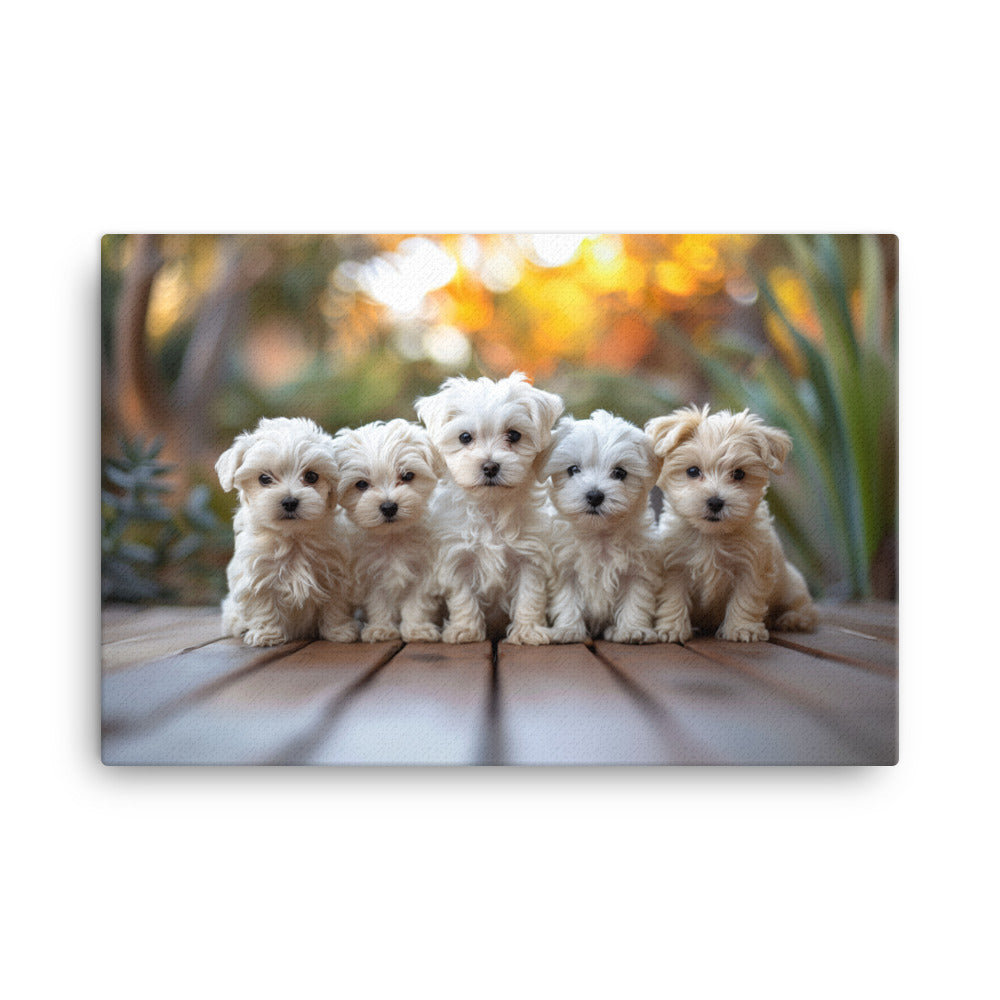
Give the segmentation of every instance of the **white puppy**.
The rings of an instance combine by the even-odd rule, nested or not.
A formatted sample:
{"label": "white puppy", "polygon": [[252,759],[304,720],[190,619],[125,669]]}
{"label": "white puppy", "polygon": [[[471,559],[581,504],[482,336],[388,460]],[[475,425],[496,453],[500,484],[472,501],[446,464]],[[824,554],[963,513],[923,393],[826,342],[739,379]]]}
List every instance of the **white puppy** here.
{"label": "white puppy", "polygon": [[343,429],[335,435],[335,456],[340,474],[339,499],[350,521],[352,558],[355,580],[355,604],[362,609],[365,624],[360,636],[363,641],[374,642],[400,638],[406,641],[439,641],[440,631],[434,620],[438,603],[434,589],[434,571],[438,550],[437,536],[427,515],[429,500],[444,469],[423,426],[396,418],[386,423],[378,421],[356,429]]}
{"label": "white puppy", "polygon": [[601,409],[579,422],[565,416],[557,425],[539,477],[551,477],[550,496],[557,512],[553,525],[555,572],[550,608],[552,642],[582,642],[589,636],[617,642],[647,643],[659,640],[653,625],[657,544],[653,512],[648,498],[659,469],[650,440],[639,428]]}
{"label": "white puppy", "polygon": [[357,640],[358,627],[352,619],[346,591],[349,569],[342,529],[338,530],[335,517],[337,474],[333,456],[333,439],[306,418],[263,418],[254,431],[241,434],[215,465],[224,490],[238,489],[239,507],[234,518],[235,550],[227,572],[229,592],[222,605],[224,631],[254,646],[270,646],[297,639],[320,637],[341,642]]}
{"label": "white puppy", "polygon": [[470,380],[461,376],[447,379],[435,395],[416,400],[416,412],[428,430],[448,472],[434,505],[436,518],[442,529],[442,547],[438,568],[447,603],[448,618],[442,637],[447,643],[476,642],[501,633],[509,621],[506,636],[510,643],[543,644],[550,642],[545,620],[547,579],[551,568],[550,518],[546,511],[544,490],[537,479],[536,460],[550,442],[552,427],[564,408],[559,396],[533,387],[523,373],[517,372],[506,378]]}
{"label": "white puppy", "polygon": [[772,473],[780,473],[792,443],[786,432],[766,426],[760,418],[746,411],[735,415],[725,410],[710,416],[708,405],[701,409],[692,406],[649,421],[644,428],[653,440],[655,453],[665,460],[658,483],[665,493],[662,581],[657,604],[656,627],[662,641],[683,642],[692,636],[693,628],[716,629],[718,638],[748,642],[768,639],[768,626],[780,630],[809,630],[816,625],[817,615],[801,573],[785,560],[764,496]]}

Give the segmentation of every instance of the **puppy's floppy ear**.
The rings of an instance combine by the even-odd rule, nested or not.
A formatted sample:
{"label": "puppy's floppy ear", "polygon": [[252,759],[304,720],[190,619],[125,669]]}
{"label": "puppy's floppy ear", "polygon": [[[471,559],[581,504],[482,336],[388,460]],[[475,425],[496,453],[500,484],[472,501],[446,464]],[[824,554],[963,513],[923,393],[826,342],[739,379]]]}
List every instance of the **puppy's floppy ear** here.
{"label": "puppy's floppy ear", "polygon": [[331,485],[327,498],[327,508],[332,509],[339,501],[341,483],[340,464],[336,458],[334,446],[332,439],[324,433],[326,441],[311,463],[314,471],[319,470]]}
{"label": "puppy's floppy ear", "polygon": [[334,460],[338,465],[342,464],[344,455],[347,449],[353,445],[356,440],[356,433],[352,428],[344,427],[336,431],[332,438],[331,452]]}
{"label": "puppy's floppy ear", "polygon": [[556,394],[532,387],[529,397],[533,423],[540,429],[540,442],[544,448],[549,442],[553,426],[565,409],[565,404],[562,398]]}
{"label": "puppy's floppy ear", "polygon": [[758,445],[762,458],[767,466],[773,473],[778,474],[782,472],[785,461],[792,448],[792,439],[786,432],[780,429],[762,425],[756,429],[755,436],[758,440]]}
{"label": "puppy's floppy ear", "polygon": [[533,463],[533,469],[538,481],[544,483],[557,469],[553,467],[552,460],[557,447],[571,430],[575,422],[571,415],[566,415],[556,424],[552,432],[549,444],[539,452]]}
{"label": "puppy's floppy ear", "polygon": [[349,451],[357,446],[357,435],[354,429],[345,427],[338,430],[332,437],[330,448],[331,461],[336,473],[334,480],[334,492],[339,496],[346,487],[347,483],[340,478],[340,471],[345,463]]}
{"label": "puppy's floppy ear", "polygon": [[427,437],[423,442],[423,446],[426,450],[426,456],[427,462],[435,476],[439,479],[446,474],[446,466],[443,459],[431,440]]}
{"label": "puppy's floppy ear", "polygon": [[461,395],[471,383],[464,375],[448,377],[442,383],[437,393],[431,396],[417,398],[414,403],[414,408],[418,418],[428,430],[433,438],[437,438],[443,425],[456,414]]}
{"label": "puppy's floppy ear", "polygon": [[436,436],[440,428],[446,421],[449,410],[448,396],[445,389],[430,397],[421,397],[415,400],[414,407],[417,416],[431,434]]}
{"label": "puppy's floppy ear", "polygon": [[446,468],[443,460],[434,445],[427,430],[419,424],[407,421],[401,421],[405,426],[405,433],[407,438],[415,448],[421,458],[437,478],[443,476]]}
{"label": "puppy's floppy ear", "polygon": [[691,437],[696,429],[708,415],[709,405],[699,408],[693,405],[676,410],[669,415],[650,419],[643,429],[652,441],[654,453],[657,457],[662,459],[683,442]]}
{"label": "puppy's floppy ear", "polygon": [[215,470],[224,491],[229,492],[234,488],[234,482],[236,474],[242,464],[244,456],[251,445],[255,436],[253,432],[243,432],[235,440],[232,446],[223,453],[215,464]]}
{"label": "puppy's floppy ear", "polygon": [[652,440],[648,434],[642,437],[637,443],[641,450],[648,464],[649,473],[651,478],[651,482],[654,483],[659,479],[664,463],[664,459],[656,454]]}

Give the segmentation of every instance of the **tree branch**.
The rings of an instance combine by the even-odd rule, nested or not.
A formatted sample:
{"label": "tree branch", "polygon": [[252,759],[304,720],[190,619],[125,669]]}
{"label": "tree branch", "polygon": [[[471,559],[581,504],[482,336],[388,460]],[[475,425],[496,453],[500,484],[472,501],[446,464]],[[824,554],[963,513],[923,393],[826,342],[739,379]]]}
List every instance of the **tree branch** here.
{"label": "tree branch", "polygon": [[201,306],[171,399],[175,414],[180,425],[190,455],[197,455],[213,443],[209,428],[208,413],[209,404],[222,380],[224,363],[228,346],[246,319],[248,291],[263,275],[271,264],[271,254],[254,251],[255,244],[242,236],[223,236],[219,242],[220,265],[217,278]]}
{"label": "tree branch", "polygon": [[153,235],[137,235],[132,238],[132,256],[126,272],[116,319],[113,349],[114,369],[110,382],[113,398],[109,401],[110,407],[117,415],[120,430],[130,435],[139,434],[149,437],[162,428],[168,412],[165,390],[151,358],[146,333],[146,322],[154,279],[164,262],[158,246],[158,238]]}

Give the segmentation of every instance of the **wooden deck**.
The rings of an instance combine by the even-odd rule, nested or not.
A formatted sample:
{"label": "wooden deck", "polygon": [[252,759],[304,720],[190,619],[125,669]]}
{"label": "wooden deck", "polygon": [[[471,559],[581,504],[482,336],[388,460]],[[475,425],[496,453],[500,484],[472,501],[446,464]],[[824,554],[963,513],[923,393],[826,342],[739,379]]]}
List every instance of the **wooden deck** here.
{"label": "wooden deck", "polygon": [[110,607],[102,615],[102,760],[107,764],[314,764],[371,765],[519,764],[542,765],[667,764],[894,764],[897,759],[897,617],[895,604],[822,606],[822,625],[814,635],[775,634],[768,643],[738,644],[699,638],[686,645],[631,646],[608,643],[544,647],[383,643],[341,645],[318,641],[257,650],[220,636],[218,609]]}

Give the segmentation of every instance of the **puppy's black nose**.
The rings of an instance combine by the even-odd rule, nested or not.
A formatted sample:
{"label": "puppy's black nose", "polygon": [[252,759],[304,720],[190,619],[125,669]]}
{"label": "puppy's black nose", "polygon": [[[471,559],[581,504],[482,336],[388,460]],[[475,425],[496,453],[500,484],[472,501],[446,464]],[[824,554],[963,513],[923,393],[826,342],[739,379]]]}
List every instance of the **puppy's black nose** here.
{"label": "puppy's black nose", "polygon": [[496,477],[500,470],[499,464],[492,462],[483,463],[482,470],[486,477],[491,479]]}
{"label": "puppy's black nose", "polygon": [[605,494],[597,489],[592,489],[586,493],[585,498],[590,505],[595,508],[601,505],[605,498]]}
{"label": "puppy's black nose", "polygon": [[398,503],[388,501],[382,503],[379,508],[382,514],[387,518],[392,518],[398,512]]}
{"label": "puppy's black nose", "polygon": [[281,500],[281,505],[287,512],[291,512],[295,511],[299,503],[299,499],[289,496]]}
{"label": "puppy's black nose", "polygon": [[725,502],[720,496],[713,496],[706,501],[706,504],[713,513],[717,513],[721,511],[725,504]]}

